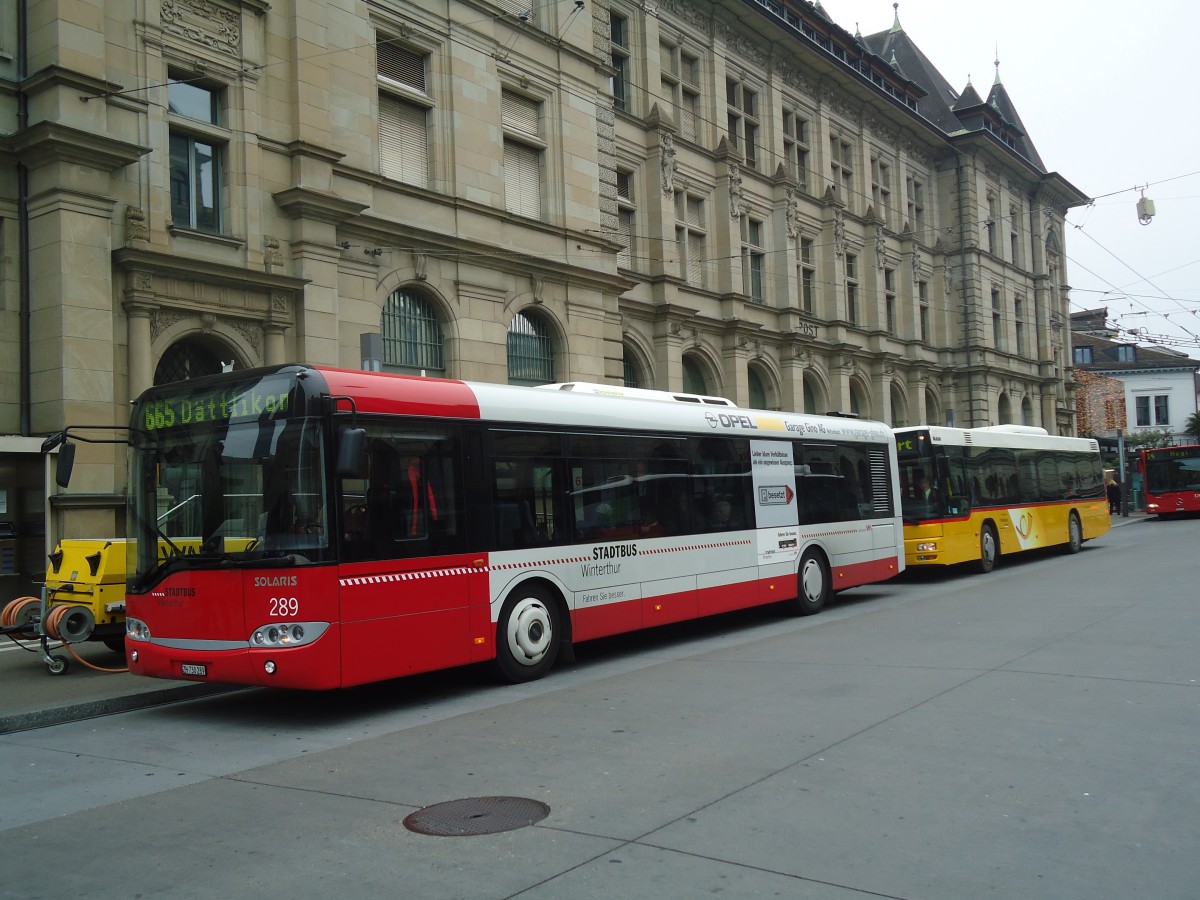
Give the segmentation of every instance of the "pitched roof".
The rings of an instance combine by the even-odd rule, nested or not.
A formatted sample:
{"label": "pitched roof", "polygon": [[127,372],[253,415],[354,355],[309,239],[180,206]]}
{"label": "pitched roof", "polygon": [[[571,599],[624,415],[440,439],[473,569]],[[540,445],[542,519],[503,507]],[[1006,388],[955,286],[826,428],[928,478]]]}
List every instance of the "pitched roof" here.
{"label": "pitched roof", "polygon": [[955,90],[901,27],[897,11],[895,22],[891,29],[864,37],[860,40],[871,52],[893,63],[904,76],[927,90],[928,94],[917,103],[917,112],[947,135],[976,132],[990,133],[1004,146],[1023,158],[1040,172],[1045,173],[1046,168],[1031,140],[1010,97],[1000,81],[997,62],[997,78],[985,102],[969,82],[961,93]]}
{"label": "pitched roof", "polygon": [[[1176,352],[1133,344],[1126,341],[1113,340],[1097,335],[1072,331],[1072,348],[1090,347],[1092,351],[1092,363],[1074,363],[1074,368],[1092,371],[1114,373],[1167,369],[1175,369],[1197,371],[1200,367],[1200,361]],[[1118,348],[1133,347],[1133,361],[1118,360]]]}

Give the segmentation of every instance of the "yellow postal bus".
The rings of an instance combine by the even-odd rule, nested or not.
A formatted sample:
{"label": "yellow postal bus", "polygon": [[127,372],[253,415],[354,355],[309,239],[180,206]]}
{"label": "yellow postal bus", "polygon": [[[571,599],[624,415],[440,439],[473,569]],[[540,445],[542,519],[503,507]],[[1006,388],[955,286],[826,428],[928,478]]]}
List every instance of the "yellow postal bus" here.
{"label": "yellow postal bus", "polygon": [[1038,427],[1004,425],[970,429],[933,426],[919,426],[894,429],[898,453],[906,566],[949,565],[974,561],[981,572],[991,572],[1002,555],[1062,544],[1069,553],[1078,552],[1084,542],[1104,534],[1111,527],[1101,458],[1096,440],[1053,436]]}

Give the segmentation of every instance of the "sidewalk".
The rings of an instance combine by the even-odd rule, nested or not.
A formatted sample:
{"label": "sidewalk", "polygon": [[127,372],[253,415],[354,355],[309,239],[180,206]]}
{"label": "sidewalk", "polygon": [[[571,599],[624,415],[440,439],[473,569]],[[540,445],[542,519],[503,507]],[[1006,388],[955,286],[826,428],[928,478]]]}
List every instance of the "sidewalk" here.
{"label": "sidewalk", "polygon": [[[7,637],[0,640],[0,735],[177,701],[237,689],[227,685],[195,684],[137,677],[124,670],[124,659],[99,643],[87,642],[71,647],[80,659],[71,656],[67,649],[51,644],[51,654],[69,656],[69,671],[57,676],[49,675],[37,642],[30,641],[22,643],[38,652],[27,652],[13,645]],[[95,671],[83,663],[88,663],[108,671]]]}
{"label": "sidewalk", "polygon": [[[59,676],[49,675],[39,653],[24,652],[0,637],[0,734],[4,734],[241,689],[237,686],[179,682],[133,676],[124,671],[113,673],[95,671],[71,656],[69,671]],[[87,662],[104,669],[124,669],[124,660],[101,644],[88,642],[74,647],[75,652]],[[1120,527],[1152,518],[1141,512],[1132,512],[1127,516],[1113,516],[1112,527]],[[59,655],[68,655],[66,648],[51,651]]]}

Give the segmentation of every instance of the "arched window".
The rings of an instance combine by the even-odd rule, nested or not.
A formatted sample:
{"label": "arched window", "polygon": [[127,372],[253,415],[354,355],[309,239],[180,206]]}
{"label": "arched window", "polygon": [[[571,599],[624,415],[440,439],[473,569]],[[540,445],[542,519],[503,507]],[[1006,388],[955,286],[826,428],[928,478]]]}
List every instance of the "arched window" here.
{"label": "arched window", "polygon": [[518,313],[510,323],[507,340],[507,353],[510,384],[534,386],[554,382],[553,344],[549,331],[544,322],[535,316]]}
{"label": "arched window", "polygon": [[810,377],[806,375],[803,379],[803,407],[802,411],[807,414],[818,414],[818,404],[817,395]]}
{"label": "arched window", "polygon": [[159,361],[154,374],[154,385],[165,384],[223,372],[223,362],[220,357],[221,350],[205,342],[190,338],[186,338],[171,346]]}
{"label": "arched window", "polygon": [[998,424],[1013,424],[1013,419],[1011,403],[1007,393],[1001,393],[998,402]]}
{"label": "arched window", "polygon": [[891,425],[894,427],[902,427],[909,424],[908,420],[907,405],[905,397],[896,385],[892,384],[890,388],[891,410]]}
{"label": "arched window", "polygon": [[[942,424],[942,414],[940,405],[935,394],[930,390],[926,388],[925,395],[925,422],[931,424]],[[945,424],[951,424],[948,420]]]}
{"label": "arched window", "polygon": [[634,350],[627,344],[623,344],[623,383],[625,387],[644,388],[649,386],[642,366]]}
{"label": "arched window", "polygon": [[1022,401],[1021,409],[1022,417],[1021,425],[1031,426],[1035,425],[1032,403],[1027,396]]}
{"label": "arched window", "polygon": [[763,380],[759,374],[752,368],[747,371],[748,379],[748,385],[749,403],[752,409],[769,409],[767,393]]}
{"label": "arched window", "polygon": [[445,372],[443,332],[433,305],[425,298],[401,288],[390,295],[384,305],[381,326],[383,341],[383,363],[385,370],[419,374],[424,373],[442,376]]}
{"label": "arched window", "polygon": [[682,360],[683,370],[683,392],[700,395],[709,395],[709,389],[701,367],[694,357],[685,355]]}

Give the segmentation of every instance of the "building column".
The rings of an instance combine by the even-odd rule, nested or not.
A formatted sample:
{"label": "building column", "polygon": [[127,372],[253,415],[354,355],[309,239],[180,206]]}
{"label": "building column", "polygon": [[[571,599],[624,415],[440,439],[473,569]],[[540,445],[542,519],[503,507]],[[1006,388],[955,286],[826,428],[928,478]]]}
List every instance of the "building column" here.
{"label": "building column", "polygon": [[[152,313],[158,309],[158,305],[138,297],[131,296],[135,291],[127,291],[127,299],[123,305],[127,321],[127,337],[128,399],[132,400],[153,385],[153,365],[151,319]],[[145,273],[134,273],[131,280],[138,282],[145,278],[148,286],[150,276]]]}

